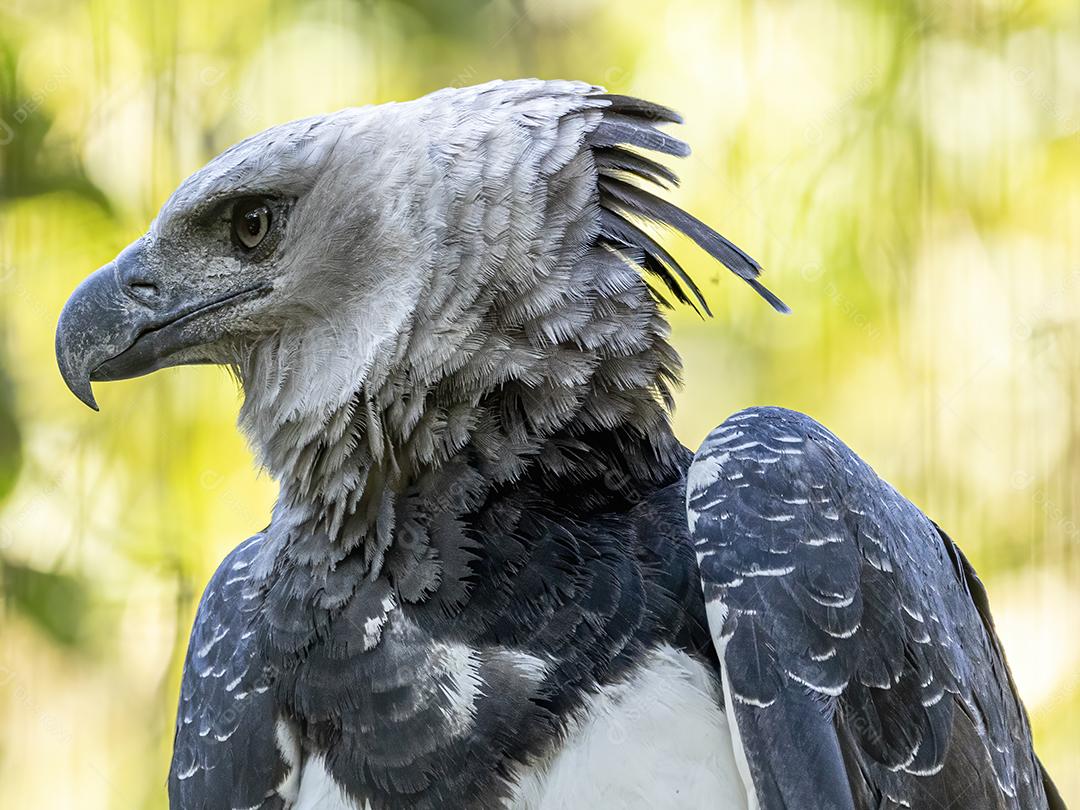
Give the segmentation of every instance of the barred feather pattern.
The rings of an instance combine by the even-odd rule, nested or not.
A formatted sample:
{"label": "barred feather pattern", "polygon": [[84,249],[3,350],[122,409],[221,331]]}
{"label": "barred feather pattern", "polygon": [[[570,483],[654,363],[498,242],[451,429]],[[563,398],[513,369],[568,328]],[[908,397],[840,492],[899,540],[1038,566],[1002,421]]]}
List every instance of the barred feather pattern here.
{"label": "barred feather pattern", "polygon": [[731,416],[705,440],[691,468],[687,487],[688,509],[712,631],[723,663],[726,689],[763,807],[837,808],[970,807],[1007,809],[1060,807],[1047,799],[1055,793],[1032,748],[1031,730],[994,631],[982,586],[959,550],[932,522],[829,431],[805,415],[779,408],[751,408]]}

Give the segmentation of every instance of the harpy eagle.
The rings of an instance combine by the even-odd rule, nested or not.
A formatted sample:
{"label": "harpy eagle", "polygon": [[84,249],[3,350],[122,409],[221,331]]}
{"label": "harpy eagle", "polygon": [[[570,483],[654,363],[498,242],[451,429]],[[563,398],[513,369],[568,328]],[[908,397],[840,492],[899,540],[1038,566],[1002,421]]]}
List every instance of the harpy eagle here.
{"label": "harpy eagle", "polygon": [[281,490],[268,527],[230,552],[207,586],[195,620],[181,686],[169,791],[172,808],[414,809],[435,808],[637,808],[841,810],[848,808],[1061,808],[1063,804],[1041,766],[977,576],[951,539],[818,422],[782,408],[751,408],[725,419],[694,456],[674,437],[668,417],[680,367],[662,310],[669,299],[707,308],[695,284],[647,228],[659,224],[681,231],[780,309],[748,254],[650,189],[677,181],[653,153],[684,157],[688,148],[658,126],[680,120],[670,109],[579,83],[532,80],[444,90],[412,102],[346,110],[276,126],[227,150],[179,186],[143,236],[81,284],[60,314],[56,346],[62,376],[79,399],[95,408],[90,382],[135,377],[166,366],[209,362],[229,367],[243,385],[240,426]]}

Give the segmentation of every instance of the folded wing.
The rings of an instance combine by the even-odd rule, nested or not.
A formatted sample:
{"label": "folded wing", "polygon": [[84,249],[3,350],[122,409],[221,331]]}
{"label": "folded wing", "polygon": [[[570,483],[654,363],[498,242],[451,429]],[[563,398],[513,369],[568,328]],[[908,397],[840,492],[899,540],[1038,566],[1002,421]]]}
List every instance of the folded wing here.
{"label": "folded wing", "polygon": [[1013,686],[978,579],[957,547],[919,510],[884,481],[836,437],[808,416],[777,408],[755,408],[734,415],[707,437],[690,469],[687,493],[688,517],[697,552],[711,630],[722,665],[725,697],[738,729],[747,772],[760,806],[767,809],[934,807],[1034,808],[1062,806],[1034,753],[1026,714]]}
{"label": "folded wing", "polygon": [[278,712],[271,687],[275,673],[263,664],[251,627],[261,601],[249,574],[263,537],[258,534],[234,550],[222,563],[207,586],[194,623],[182,679],[172,765],[169,777],[170,808],[189,810],[216,810],[220,808],[258,808],[262,810],[282,810],[292,789],[300,752],[290,750],[290,735],[277,727]]}

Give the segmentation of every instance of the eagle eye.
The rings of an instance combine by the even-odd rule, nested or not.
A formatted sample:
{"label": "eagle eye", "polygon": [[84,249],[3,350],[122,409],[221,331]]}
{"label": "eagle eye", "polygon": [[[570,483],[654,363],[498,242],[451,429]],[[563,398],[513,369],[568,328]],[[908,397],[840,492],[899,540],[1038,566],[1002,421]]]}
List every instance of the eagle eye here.
{"label": "eagle eye", "polygon": [[271,221],[271,214],[270,207],[264,199],[256,197],[241,199],[234,205],[231,219],[233,240],[237,245],[246,250],[251,250],[255,248],[263,241],[270,229]]}

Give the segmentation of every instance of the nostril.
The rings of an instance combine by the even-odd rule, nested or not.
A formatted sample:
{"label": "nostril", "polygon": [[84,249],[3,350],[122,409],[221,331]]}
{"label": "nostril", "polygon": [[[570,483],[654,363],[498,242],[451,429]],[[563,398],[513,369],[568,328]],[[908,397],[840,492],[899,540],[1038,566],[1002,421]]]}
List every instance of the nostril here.
{"label": "nostril", "polygon": [[137,302],[147,306],[155,305],[161,296],[161,291],[155,281],[156,273],[153,265],[148,263],[145,237],[134,242],[119,253],[113,263],[117,283],[128,297]]}
{"label": "nostril", "polygon": [[131,295],[138,300],[145,302],[153,300],[158,296],[159,292],[157,285],[150,282],[142,281],[130,281],[126,286]]}

